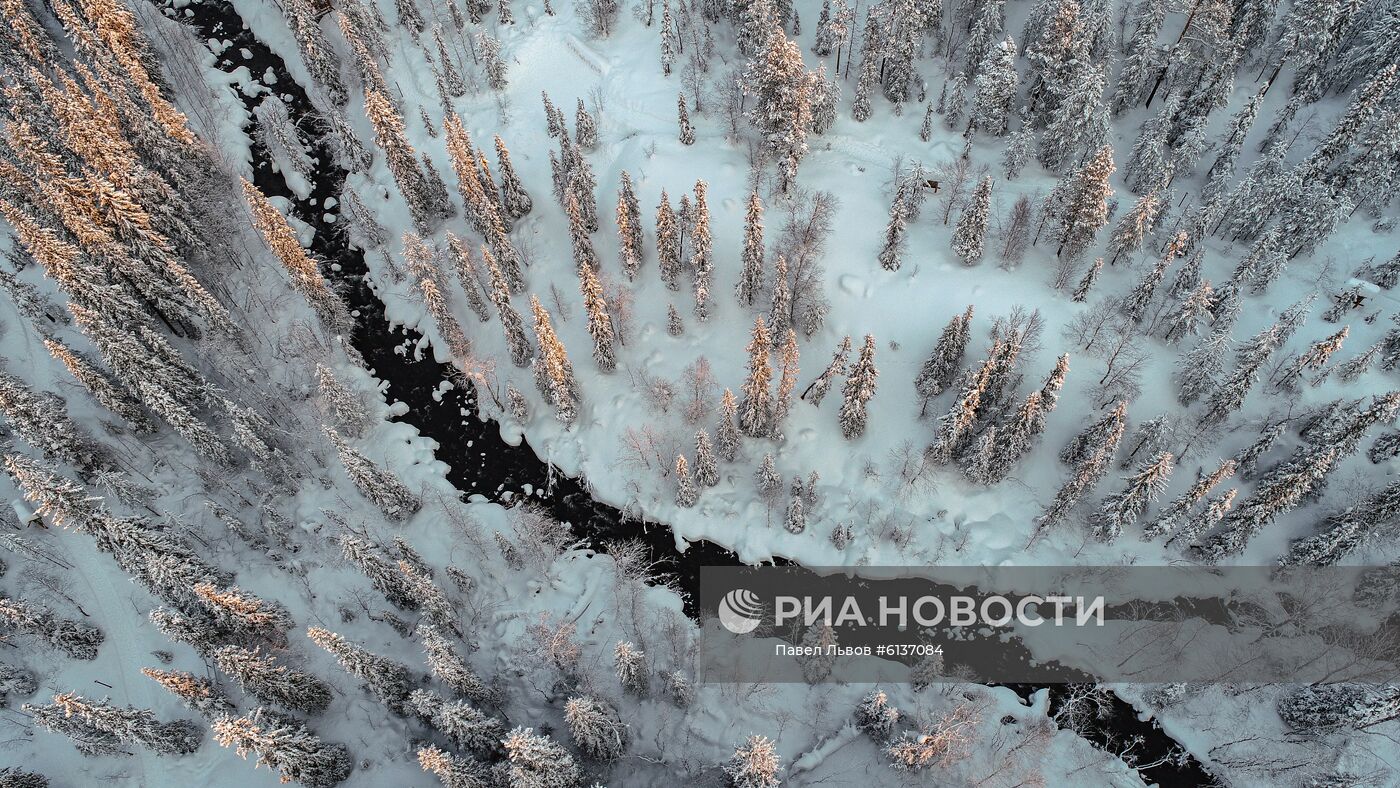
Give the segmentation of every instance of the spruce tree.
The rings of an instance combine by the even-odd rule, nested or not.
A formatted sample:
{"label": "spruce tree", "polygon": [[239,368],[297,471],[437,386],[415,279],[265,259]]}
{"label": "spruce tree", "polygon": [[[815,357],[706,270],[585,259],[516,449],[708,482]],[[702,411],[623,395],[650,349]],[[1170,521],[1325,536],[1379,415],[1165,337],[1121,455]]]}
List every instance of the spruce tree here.
{"label": "spruce tree", "polygon": [[16,631],[33,637],[54,649],[73,659],[92,660],[97,657],[98,647],[104,640],[102,630],[84,623],[60,618],[48,609],[14,598],[0,597],[0,623]]}
{"label": "spruce tree", "polygon": [[592,266],[585,266],[579,270],[580,285],[588,321],[588,330],[593,342],[593,355],[600,368],[605,372],[611,372],[616,367],[615,350],[615,339],[613,323],[605,301],[602,287]]}
{"label": "spruce tree", "polygon": [[[797,46],[785,37],[780,26],[773,24],[765,30],[761,49],[744,74],[745,91],[756,98],[756,106],[747,113],[764,144],[778,161],[780,190],[787,194],[795,181],[799,164],[807,151],[806,134],[812,122],[812,89]],[[767,0],[756,0],[756,5]]]}
{"label": "spruce tree", "polygon": [[218,668],[236,682],[245,691],[265,703],[272,703],[291,710],[313,715],[322,713],[332,700],[332,692],[328,684],[312,674],[294,670],[279,664],[273,655],[263,655],[258,648],[247,649],[234,645],[226,645],[214,649],[210,655]]}
{"label": "spruce tree", "polygon": [[1123,490],[1105,498],[1093,520],[1093,535],[1101,541],[1112,542],[1118,537],[1126,526],[1132,525],[1151,503],[1157,499],[1165,489],[1174,466],[1174,456],[1169,452],[1162,452],[1153,460],[1144,464],[1137,472],[1125,479],[1126,485]]}
{"label": "spruce tree", "polygon": [[694,144],[696,140],[695,131],[688,114],[686,106],[686,101],[684,93],[679,93],[678,98],[677,107],[678,111],[679,141],[684,145],[689,146]]}
{"label": "spruce tree", "polygon": [[118,742],[135,744],[161,755],[182,755],[192,753],[199,747],[203,734],[202,729],[191,721],[183,720],[167,723],[159,722],[151,710],[129,707],[119,707],[109,704],[106,700],[92,701],[70,692],[53,696],[54,705],[63,711],[67,717],[79,720],[85,725],[114,737]]}
{"label": "spruce tree", "polygon": [[990,176],[985,176],[979,183],[957,224],[952,239],[953,251],[965,266],[974,266],[981,260],[987,225],[989,220],[992,180]]}
{"label": "spruce tree", "polygon": [[782,763],[774,742],[761,735],[751,735],[735,751],[723,768],[731,784],[739,788],[775,788],[781,784]]}
{"label": "spruce tree", "polygon": [[1107,181],[1115,169],[1111,147],[1105,145],[1090,159],[1057,187],[1058,197],[1054,206],[1054,215],[1060,226],[1058,256],[1074,260],[1091,245],[1098,231],[1107,221],[1107,199],[1113,192]]}
{"label": "spruce tree", "polygon": [[353,768],[352,759],[345,745],[324,743],[299,722],[292,718],[259,707],[249,715],[237,718],[226,716],[213,723],[214,738],[223,747],[233,747],[242,758],[252,754],[257,756],[256,765],[264,765],[277,770],[282,781],[296,781],[310,788],[330,788],[348,777]]}
{"label": "spruce tree", "polygon": [[804,391],[800,398],[809,402],[814,406],[819,406],[834,382],[836,377],[846,373],[846,367],[851,345],[850,337],[846,335],[828,365],[823,371]]}
{"label": "spruce tree", "polygon": [[696,460],[695,477],[697,482],[704,487],[713,487],[717,485],[719,480],[717,461],[708,433],[701,429],[696,435]]}
{"label": "spruce tree", "polygon": [[581,751],[588,757],[598,761],[609,762],[615,761],[626,750],[629,740],[629,726],[623,723],[616,709],[604,700],[588,696],[575,696],[565,703],[564,717],[572,738]]}
{"label": "spruce tree", "polygon": [[141,673],[155,681],[180,699],[184,707],[195,710],[210,721],[234,712],[235,708],[233,704],[219,687],[206,678],[182,671],[169,671],[151,668],[142,668]]}
{"label": "spruce tree", "polygon": [[1004,40],[991,47],[980,64],[975,82],[976,91],[969,127],[996,136],[1001,136],[1007,133],[1010,117],[1017,99],[1018,79],[1015,65],[1017,48],[1015,41],[1008,35]]}
{"label": "spruce tree", "polygon": [[531,295],[531,304],[537,341],[540,349],[534,361],[536,380],[546,401],[554,406],[557,419],[568,427],[576,419],[580,396],[580,390],[565,349],[555,333],[548,312],[540,305],[537,296]]}
{"label": "spruce tree", "polygon": [[376,655],[330,631],[319,627],[309,627],[307,633],[308,637],[319,646],[335,656],[341,667],[353,676],[360,679],[373,694],[393,709],[399,707],[405,700],[410,690],[411,678],[408,669],[403,665],[387,658]]}
{"label": "spruce tree", "polygon": [[646,698],[649,693],[649,679],[645,661],[646,655],[631,642],[619,641],[614,649],[614,661],[615,673],[625,692],[638,698]]}
{"label": "spruce tree", "polygon": [[722,395],[719,421],[716,430],[716,445],[718,456],[726,462],[733,462],[737,456],[741,441],[738,423],[738,406],[732,391],[726,388]]}
{"label": "spruce tree", "polygon": [[621,265],[624,273],[629,280],[634,280],[643,260],[643,234],[639,204],[629,173],[625,169],[621,174],[616,215]]}
{"label": "spruce tree", "polygon": [[868,401],[875,395],[878,372],[874,362],[875,351],[874,336],[866,335],[860,354],[848,377],[843,390],[843,401],[839,416],[839,421],[844,437],[849,440],[855,439],[863,434],[866,425]]}
{"label": "spruce tree", "polygon": [[954,316],[945,326],[933,351],[921,368],[914,381],[915,389],[921,400],[920,417],[924,415],[929,401],[943,392],[954,382],[961,367],[970,335],[973,306],[969,306],[963,314]]}
{"label": "spruce tree", "polygon": [[663,282],[673,291],[679,289],[678,279],[681,263],[681,232],[676,216],[671,207],[668,195],[663,188],[655,216],[656,242],[659,268]]}
{"label": "spruce tree", "polygon": [[763,238],[763,207],[758,192],[754,191],[750,195],[746,211],[741,271],[736,288],[736,294],[740,303],[745,306],[752,306],[755,298],[763,284],[764,243]]}
{"label": "spruce tree", "polygon": [[417,496],[389,470],[380,467],[345,442],[336,431],[329,427],[323,427],[323,432],[335,448],[342,464],[355,487],[387,516],[394,519],[400,519],[410,516],[420,508],[421,503]]}
{"label": "spruce tree", "polygon": [[677,505],[683,508],[692,508],[698,500],[699,493],[684,454],[677,456],[675,463],[676,493],[675,500]]}
{"label": "spruce tree", "polygon": [[571,755],[562,747],[544,735],[534,733],[533,729],[517,727],[504,738],[503,743],[509,761],[505,771],[507,783],[514,788],[575,788],[582,784],[583,774]]}
{"label": "spruce tree", "polygon": [[751,341],[747,347],[749,373],[743,388],[743,401],[739,411],[739,427],[743,433],[752,437],[763,437],[768,433],[773,413],[773,404],[771,388],[772,370],[769,356],[772,345],[772,339],[764,319],[761,315],[755,320]]}

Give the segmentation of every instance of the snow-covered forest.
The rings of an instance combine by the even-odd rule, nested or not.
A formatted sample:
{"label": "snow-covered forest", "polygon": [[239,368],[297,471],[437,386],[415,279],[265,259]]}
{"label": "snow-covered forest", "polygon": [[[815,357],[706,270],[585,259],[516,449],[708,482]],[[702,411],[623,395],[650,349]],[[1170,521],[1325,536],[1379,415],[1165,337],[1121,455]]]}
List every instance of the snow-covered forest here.
{"label": "snow-covered forest", "polygon": [[[1400,785],[1400,688],[1382,683],[981,686],[931,658],[908,685],[842,684],[816,663],[806,684],[700,682],[689,576],[706,560],[833,567],[971,565],[1387,565],[1400,560],[1400,289],[1400,1],[1370,0],[188,0],[0,0],[0,491],[11,504],[0,535],[0,788],[110,784],[138,786],[737,786]],[[1338,640],[1358,661],[1398,644]],[[1393,612],[1400,589],[1379,588],[1367,603]]]}

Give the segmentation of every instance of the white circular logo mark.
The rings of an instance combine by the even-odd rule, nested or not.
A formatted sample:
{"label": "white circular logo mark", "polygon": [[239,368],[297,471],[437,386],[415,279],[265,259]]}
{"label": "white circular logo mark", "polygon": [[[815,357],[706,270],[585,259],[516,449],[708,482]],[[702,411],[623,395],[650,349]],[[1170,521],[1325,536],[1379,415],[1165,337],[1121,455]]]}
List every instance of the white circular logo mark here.
{"label": "white circular logo mark", "polygon": [[756,629],[761,622],[762,606],[756,594],[746,589],[733,589],[722,598],[718,606],[718,617],[721,624],[729,631],[735,634],[747,634]]}

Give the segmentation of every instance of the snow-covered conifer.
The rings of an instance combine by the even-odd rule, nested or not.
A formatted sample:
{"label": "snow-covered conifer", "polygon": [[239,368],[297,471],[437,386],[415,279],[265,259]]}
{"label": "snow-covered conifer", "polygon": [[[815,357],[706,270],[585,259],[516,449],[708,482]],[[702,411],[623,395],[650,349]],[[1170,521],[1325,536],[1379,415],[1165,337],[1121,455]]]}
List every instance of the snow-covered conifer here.
{"label": "snow-covered conifer", "polygon": [[417,496],[389,470],[378,466],[344,441],[335,430],[324,426],[323,431],[337,451],[338,456],[348,475],[358,490],[387,516],[398,519],[406,517],[417,511],[421,504]]}
{"label": "snow-covered conifer", "polygon": [[957,223],[952,239],[953,250],[965,266],[975,266],[981,259],[990,210],[992,180],[990,176],[986,176],[980,181]]}
{"label": "snow-covered conifer", "polygon": [[1105,498],[1093,519],[1093,532],[1095,537],[1102,541],[1114,541],[1122,532],[1124,527],[1132,525],[1145,510],[1147,506],[1158,498],[1165,489],[1174,465],[1174,456],[1169,452],[1162,452],[1153,460],[1145,464],[1135,473],[1125,479],[1126,485],[1124,489]]}
{"label": "snow-covered conifer", "polygon": [[743,744],[738,747],[723,768],[731,784],[737,788],[775,788],[781,784],[782,762],[777,752],[775,742],[761,735],[751,735]]}
{"label": "snow-covered conifer", "polygon": [[484,764],[467,756],[452,754],[434,746],[421,746],[416,753],[419,765],[425,771],[433,773],[445,788],[479,788],[492,782],[490,769]]}
{"label": "snow-covered conifer", "polygon": [[1094,487],[1109,470],[1111,460],[1124,432],[1126,413],[1126,401],[1120,401],[1113,411],[1079,435],[1061,455],[1061,459],[1074,464],[1070,476],[1038,519],[1032,539],[1067,516],[1084,494]]}
{"label": "snow-covered conifer", "polygon": [[575,127],[575,140],[577,145],[584,150],[592,150],[598,146],[598,134],[596,122],[592,114],[588,112],[584,105],[582,98],[578,98],[576,106]]}
{"label": "snow-covered conifer", "polygon": [[320,627],[309,627],[307,633],[308,637],[319,646],[335,656],[341,667],[353,676],[360,679],[371,692],[382,701],[394,707],[402,703],[408,695],[412,681],[407,667],[390,659],[374,654],[363,648],[346,640],[337,634]]}
{"label": "snow-covered conifer", "polygon": [[886,692],[876,689],[866,694],[857,707],[855,715],[857,727],[876,741],[882,743],[890,739],[901,716],[898,709],[890,705]]}
{"label": "snow-covered conifer", "polygon": [[699,493],[684,454],[677,456],[675,463],[676,493],[675,498],[676,504],[683,508],[692,508],[698,500]]}
{"label": "snow-covered conifer", "polygon": [[646,654],[629,641],[618,641],[614,651],[614,666],[615,672],[624,691],[638,698],[645,698],[649,693],[649,679],[646,668]]}
{"label": "snow-covered conifer", "polygon": [[763,316],[755,319],[751,341],[747,347],[749,372],[743,388],[743,401],[739,411],[739,426],[743,433],[752,437],[762,437],[768,434],[773,413],[773,402],[771,389],[772,369],[769,356],[772,345],[772,339]]}
{"label": "snow-covered conifer", "polygon": [[903,253],[905,248],[908,216],[908,203],[901,192],[897,192],[890,209],[889,221],[886,228],[883,245],[876,259],[886,271],[897,271],[901,266]]}
{"label": "snow-covered conifer", "polygon": [[1003,136],[1006,132],[1017,95],[1018,79],[1015,64],[1017,48],[1015,41],[1009,36],[989,49],[979,67],[975,83],[976,91],[969,127],[996,136]]}
{"label": "snow-covered conifer", "polygon": [[533,363],[536,371],[536,379],[546,400],[555,407],[556,418],[568,427],[576,419],[580,396],[579,387],[565,349],[555,333],[548,313],[539,302],[538,297],[531,295],[531,304],[537,341],[540,349]]}
{"label": "snow-covered conifer", "polygon": [[680,143],[688,146],[695,144],[695,131],[690,119],[686,106],[686,101],[684,93],[679,93],[677,105],[678,114],[679,138]]}
{"label": "snow-covered conifer", "polygon": [[868,401],[875,395],[878,372],[875,365],[875,351],[874,336],[866,335],[863,346],[856,362],[852,367],[843,390],[843,399],[839,421],[844,437],[849,440],[855,439],[863,434],[866,425]]}
{"label": "snow-covered conifer", "polygon": [[533,729],[516,727],[502,741],[508,757],[508,766],[505,771],[507,783],[512,788],[575,788],[582,783],[583,773],[569,753],[546,735],[534,733]]}
{"label": "snow-covered conifer", "polygon": [[624,274],[631,280],[635,278],[643,259],[643,239],[640,208],[629,174],[625,169],[621,174],[616,215],[620,260]]}
{"label": "snow-covered conifer", "polygon": [[726,387],[722,395],[719,421],[716,430],[716,445],[718,456],[726,462],[734,461],[740,448],[741,440],[738,422],[738,408],[736,400],[731,390]]}
{"label": "snow-covered conifer", "polygon": [[430,690],[418,689],[410,692],[408,704],[418,716],[449,739],[457,746],[485,755],[492,754],[504,733],[504,724],[500,719],[489,716],[464,701],[448,701]]}
{"label": "snow-covered conifer", "polygon": [[920,416],[924,415],[929,401],[947,389],[955,380],[964,358],[967,343],[970,337],[973,306],[969,305],[965,312],[954,316],[945,326],[933,351],[921,368],[914,381],[915,388],[922,401]]}
{"label": "snow-covered conifer", "polygon": [[655,215],[655,223],[658,264],[662,279],[670,290],[679,290],[678,280],[681,264],[681,229],[664,188]]}
{"label": "snow-covered conifer", "polygon": [[454,691],[476,703],[485,704],[494,704],[498,701],[497,692],[487,685],[458,654],[446,636],[441,633],[437,627],[423,622],[417,629],[417,635],[425,651],[427,664],[434,677],[443,682]]}
{"label": "snow-covered conifer", "polygon": [[150,668],[142,668],[142,674],[155,681],[180,699],[185,707],[196,711],[208,719],[212,720],[233,713],[235,709],[233,704],[219,687],[207,678],[181,671],[169,671]]}
{"label": "snow-covered conifer", "polygon": [[719,483],[717,460],[708,432],[701,430],[696,433],[696,456],[695,479],[703,487],[714,487]]}
{"label": "snow-covered conifer", "polygon": [[14,598],[0,596],[0,623],[16,631],[36,638],[48,646],[74,659],[91,660],[96,658],[99,646],[104,640],[103,632],[96,627],[80,622],[60,618],[48,609]]}
{"label": "snow-covered conifer", "polygon": [[[744,75],[744,90],[756,98],[756,105],[748,114],[764,144],[778,161],[780,189],[786,194],[795,180],[800,162],[807,151],[806,134],[812,123],[812,86],[796,44],[786,38],[778,24],[765,29],[760,49]],[[767,0],[757,0],[749,5],[766,5]]]}
{"label": "snow-covered conifer", "polygon": [[616,366],[615,351],[615,338],[612,318],[607,309],[602,287],[592,266],[585,266],[579,270],[580,285],[588,321],[588,330],[593,342],[593,355],[600,368],[605,372],[611,372]]}
{"label": "snow-covered conifer", "polygon": [[741,272],[736,287],[736,294],[740,303],[746,306],[751,306],[763,283],[764,244],[763,239],[763,207],[757,191],[750,193],[746,213]]}
{"label": "snow-covered conifer", "polygon": [[54,705],[63,710],[66,716],[77,719],[94,729],[114,736],[119,742],[135,744],[161,755],[182,755],[191,753],[198,748],[203,735],[203,729],[189,720],[161,723],[152,711],[133,707],[120,707],[112,705],[105,700],[92,701],[70,692],[53,696]]}
{"label": "snow-covered conifer", "polygon": [[312,674],[291,669],[278,663],[274,655],[262,655],[259,649],[246,649],[233,644],[215,648],[210,656],[219,669],[239,684],[242,689],[262,702],[275,704],[288,709],[314,715],[323,712],[333,698],[329,684]]}
{"label": "snow-covered conifer", "polygon": [[616,760],[626,749],[629,739],[628,726],[622,722],[617,710],[610,704],[598,698],[586,696],[576,696],[566,701],[564,716],[571,735],[579,749],[587,756],[595,760],[609,762]]}
{"label": "snow-covered conifer", "polygon": [[260,708],[248,715],[236,718],[227,715],[213,723],[214,738],[223,747],[233,747],[242,758],[252,754],[257,756],[256,765],[264,765],[277,770],[282,781],[295,781],[310,788],[329,788],[343,781],[353,769],[353,761],[346,746],[338,744],[327,744],[311,733],[304,725],[292,718]]}

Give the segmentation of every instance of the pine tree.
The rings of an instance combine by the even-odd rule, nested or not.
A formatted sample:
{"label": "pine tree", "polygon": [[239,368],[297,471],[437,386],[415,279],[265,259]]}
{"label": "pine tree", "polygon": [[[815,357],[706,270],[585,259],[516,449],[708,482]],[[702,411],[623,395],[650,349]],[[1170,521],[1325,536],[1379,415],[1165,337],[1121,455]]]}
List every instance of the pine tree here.
{"label": "pine tree", "polygon": [[835,123],[842,93],[839,81],[834,77],[828,77],[825,63],[820,63],[816,72],[810,75],[812,113],[811,129],[814,134],[824,134]]}
{"label": "pine tree", "polygon": [[565,349],[555,333],[548,312],[540,305],[537,296],[531,295],[531,304],[537,341],[540,349],[534,361],[536,381],[546,401],[555,407],[556,418],[568,427],[576,419],[580,396],[579,387]]}
{"label": "pine tree", "polygon": [[329,427],[323,427],[323,431],[336,450],[340,460],[351,480],[359,491],[388,517],[398,519],[408,517],[419,509],[421,502],[392,472],[378,466],[344,441],[337,432]]}
{"label": "pine tree", "polygon": [[298,721],[259,707],[251,715],[235,718],[226,716],[212,723],[214,738],[221,746],[234,748],[239,756],[246,758],[249,753],[257,756],[256,765],[276,769],[284,782],[295,781],[311,788],[330,788],[346,779],[353,768],[353,760],[344,745],[324,743]]}
{"label": "pine tree", "polygon": [[513,788],[575,788],[582,784],[583,774],[574,760],[565,749],[546,736],[534,733],[533,729],[517,727],[508,734],[503,741],[509,764],[506,770],[506,782]]}
{"label": "pine tree", "polygon": [[1093,520],[1093,533],[1097,539],[1107,542],[1114,541],[1126,526],[1132,525],[1145,510],[1147,506],[1158,498],[1165,489],[1174,465],[1174,456],[1169,452],[1162,452],[1153,460],[1145,464],[1135,473],[1125,479],[1126,489],[1105,498]]}
{"label": "pine tree", "polygon": [[787,39],[778,25],[772,25],[765,30],[762,48],[751,62],[744,76],[745,91],[756,98],[756,106],[749,112],[749,116],[765,145],[779,162],[780,190],[787,193],[795,181],[799,164],[807,149],[805,138],[812,121],[812,93],[810,81],[804,69],[800,52],[795,44]]}
{"label": "pine tree", "polygon": [[784,343],[779,350],[780,373],[777,393],[774,400],[773,413],[771,420],[770,435],[775,441],[783,440],[782,426],[791,410],[793,391],[797,382],[799,351],[795,331],[788,329]]}
{"label": "pine tree", "polygon": [[1206,403],[1207,407],[1200,419],[1203,426],[1217,425],[1242,405],[1267,360],[1279,344],[1277,326],[1269,326],[1240,348],[1236,355],[1236,370],[1217,387]]}
{"label": "pine tree", "polygon": [[679,93],[678,97],[677,110],[678,108],[679,141],[684,145],[688,146],[695,144],[695,130],[691,123],[686,106],[686,101],[684,93]]}
{"label": "pine tree", "polygon": [[1294,461],[1287,463],[1261,481],[1254,492],[1238,507],[1232,508],[1224,520],[1224,527],[1200,546],[1197,556],[1205,563],[1216,563],[1225,558],[1243,551],[1249,539],[1279,515],[1292,509],[1335,467],[1341,453],[1336,446],[1320,446]]}
{"label": "pine tree", "polygon": [[66,528],[71,527],[82,532],[93,530],[101,505],[101,499],[89,495],[83,486],[59,474],[54,466],[19,454],[7,454],[4,458],[5,470],[22,493],[26,501],[35,504],[35,514],[48,518],[53,525]]}
{"label": "pine tree", "polygon": [[1106,142],[1109,133],[1110,119],[1108,109],[1103,105],[1102,96],[1106,81],[1105,68],[1101,65],[1086,60],[1078,62],[1068,78],[1067,90],[1061,98],[1042,137],[1038,158],[1047,169],[1061,173],[1070,165],[1081,160],[1086,152],[1094,150]]}
{"label": "pine tree", "polygon": [[308,637],[319,646],[335,656],[341,667],[353,676],[360,679],[373,694],[392,708],[401,705],[410,691],[411,679],[408,669],[401,664],[387,658],[376,655],[330,631],[319,627],[309,627],[307,633]]}
{"label": "pine tree", "polygon": [[774,459],[771,453],[766,453],[763,458],[756,473],[755,480],[757,488],[761,494],[771,494],[781,487],[782,477],[777,473],[774,463]]}
{"label": "pine tree", "polygon": [[237,682],[242,689],[262,702],[276,704],[288,709],[314,715],[324,711],[332,699],[331,686],[312,674],[294,670],[279,664],[273,655],[262,655],[259,649],[247,649],[234,645],[226,645],[214,649],[210,656],[219,669]]}
{"label": "pine tree", "polygon": [[372,86],[365,88],[365,109],[375,133],[376,144],[384,151],[386,164],[408,205],[416,228],[422,234],[430,234],[440,220],[448,215],[446,206],[435,204],[433,191],[406,136],[402,119],[386,97]]}
{"label": "pine tree", "polygon": [[72,659],[91,660],[96,658],[99,646],[105,639],[100,629],[83,623],[59,618],[50,610],[21,600],[7,597],[0,597],[0,622],[19,632],[36,638],[49,647],[59,651]]}
{"label": "pine tree", "polygon": [[100,456],[100,449],[68,416],[62,400],[51,394],[37,394],[20,380],[8,374],[0,373],[0,412],[15,434],[53,461],[68,463],[84,471],[95,470],[108,462]]}
{"label": "pine tree", "polygon": [[782,762],[777,753],[775,743],[763,736],[753,735],[740,745],[723,768],[731,784],[737,788],[775,788],[781,784],[780,774],[782,770]]}
{"label": "pine tree", "polygon": [[991,176],[986,176],[979,183],[957,224],[952,240],[953,250],[965,266],[975,266],[981,259],[986,230],[989,218],[992,181]]}
{"label": "pine tree", "polygon": [[839,420],[845,439],[851,440],[861,436],[865,430],[867,415],[867,404],[875,393],[878,373],[874,360],[875,350],[874,337],[867,334],[858,359],[852,368],[843,390],[843,400]]}
{"label": "pine tree", "polygon": [[1223,370],[1223,362],[1224,356],[1229,347],[1229,336],[1228,329],[1224,330],[1217,329],[1190,351],[1182,355],[1177,365],[1178,399],[1183,405],[1191,404],[1216,386],[1217,379]]}
{"label": "pine tree", "polygon": [[1191,509],[1204,498],[1210,490],[1234,475],[1236,468],[1235,460],[1227,459],[1213,472],[1198,479],[1190,488],[1164,508],[1155,521],[1148,525],[1144,530],[1144,538],[1153,539],[1163,536],[1171,536],[1183,525]]}
{"label": "pine tree", "polygon": [[920,417],[924,415],[929,401],[947,389],[954,381],[962,364],[970,334],[973,308],[971,304],[963,314],[954,316],[945,326],[933,351],[921,368],[914,381],[915,389],[921,399]]}
{"label": "pine tree", "polygon": [[191,590],[222,628],[256,637],[264,638],[279,646],[285,645],[286,640],[285,633],[294,623],[288,610],[278,602],[270,602],[243,591],[236,586],[221,589],[211,583],[201,583],[194,586]]}
{"label": "pine tree", "polygon": [[1319,370],[1325,367],[1332,355],[1341,348],[1343,343],[1349,334],[1349,326],[1344,326],[1341,330],[1328,337],[1313,343],[1309,348],[1286,367],[1278,384],[1281,389],[1292,388],[1305,372]]}
{"label": "pine tree", "polygon": [[1109,248],[1113,253],[1109,261],[1110,265],[1114,265],[1121,256],[1137,251],[1142,245],[1145,238],[1152,232],[1162,206],[1156,191],[1146,193],[1137,200],[1132,208],[1115,226],[1110,235]]}

